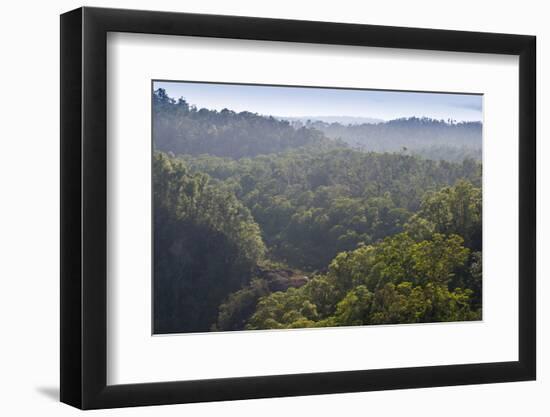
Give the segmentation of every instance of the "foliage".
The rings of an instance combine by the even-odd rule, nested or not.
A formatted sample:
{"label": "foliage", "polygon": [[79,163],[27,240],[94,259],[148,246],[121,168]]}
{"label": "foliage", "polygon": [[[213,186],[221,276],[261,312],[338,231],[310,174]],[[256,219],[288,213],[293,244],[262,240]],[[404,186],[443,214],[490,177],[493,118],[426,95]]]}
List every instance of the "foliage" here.
{"label": "foliage", "polygon": [[263,280],[255,278],[248,286],[240,290],[229,295],[227,299],[220,305],[217,323],[212,326],[212,330],[238,330],[243,329],[248,319],[256,310],[257,301],[262,297],[270,293],[267,283]]}
{"label": "foliage", "polygon": [[302,288],[273,293],[260,299],[256,311],[250,319],[246,329],[338,326],[347,326],[363,324],[382,324],[474,320],[480,318],[480,312],[472,302],[473,290],[458,288],[449,290],[449,284],[458,269],[465,266],[470,251],[462,246],[462,238],[456,235],[446,237],[436,233],[432,239],[416,242],[404,232],[387,238],[375,245],[362,246],[354,251],[341,253],[331,262],[328,274],[315,277]]}
{"label": "foliage", "polygon": [[[413,212],[419,209],[427,191],[433,191],[455,183],[464,177],[468,183],[480,183],[480,166],[471,160],[465,160],[460,165],[442,161],[428,161],[410,155],[365,153],[346,149],[336,149],[331,151],[305,152],[295,151],[277,155],[264,156],[236,161],[211,156],[183,157],[194,172],[206,172],[235,194],[250,210],[260,227],[271,256],[294,267],[309,270],[323,270],[338,252],[354,249],[359,243],[373,243],[387,236],[401,232]],[[477,230],[474,225],[470,229],[473,234]],[[429,213],[427,201],[425,211]],[[472,190],[480,190],[471,185]]]}
{"label": "foliage", "polygon": [[210,184],[208,176],[201,174],[191,174],[182,162],[171,159],[162,153],[156,153],[153,160],[154,220],[155,330],[162,333],[207,330],[216,319],[219,304],[229,294],[248,282],[248,276],[265,252],[259,229],[248,211],[233,195]]}
{"label": "foliage", "polygon": [[[475,156],[479,125],[408,118],[372,126],[299,125],[246,112],[199,110],[185,101],[169,98],[164,90],[157,90],[153,97],[155,150],[153,161],[154,220],[154,328],[157,333],[361,325],[468,320],[480,319],[482,308],[482,212],[481,165]],[[363,135],[367,131],[380,134],[368,136],[368,143],[382,145],[382,138],[391,136],[413,147],[391,153],[369,152],[351,148],[326,137],[343,130]],[[448,161],[450,153],[438,161],[415,156],[422,150],[448,146],[439,137],[451,138],[456,134],[466,152],[455,154],[457,163]]]}
{"label": "foliage", "polygon": [[434,233],[457,234],[463,237],[467,246],[475,250],[481,250],[482,236],[482,200],[481,189],[464,180],[460,180],[452,187],[445,187],[435,192],[428,192],[423,198],[420,209],[416,214],[412,216],[406,228],[411,234],[419,238],[424,238]]}

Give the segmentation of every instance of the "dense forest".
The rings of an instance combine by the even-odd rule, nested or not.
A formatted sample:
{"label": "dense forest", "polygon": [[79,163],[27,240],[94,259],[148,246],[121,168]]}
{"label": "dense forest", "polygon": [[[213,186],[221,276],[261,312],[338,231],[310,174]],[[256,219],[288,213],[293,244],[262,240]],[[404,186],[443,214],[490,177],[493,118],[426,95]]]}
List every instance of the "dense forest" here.
{"label": "dense forest", "polygon": [[[153,94],[154,291],[154,331],[160,333],[315,327],[476,320],[481,318],[482,287],[481,282],[481,163],[474,157],[452,162],[446,158],[429,158],[401,151],[413,142],[432,143],[433,137],[423,142],[416,131],[407,136],[400,120],[394,123],[404,141],[395,140],[387,152],[375,152],[353,146],[342,134],[332,138],[324,129],[242,111],[198,109],[182,99],[174,100],[161,88]],[[465,138],[462,144],[480,147],[481,143]]]}

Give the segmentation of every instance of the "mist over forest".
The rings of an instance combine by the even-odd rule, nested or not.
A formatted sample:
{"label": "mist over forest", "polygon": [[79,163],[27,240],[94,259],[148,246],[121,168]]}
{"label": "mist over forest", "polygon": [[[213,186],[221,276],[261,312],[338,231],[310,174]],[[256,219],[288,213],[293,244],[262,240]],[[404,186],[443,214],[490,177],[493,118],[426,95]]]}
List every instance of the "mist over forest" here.
{"label": "mist over forest", "polygon": [[481,123],[444,121],[418,117],[375,123],[349,123],[290,120],[248,112],[199,109],[183,99],[170,98],[164,89],[157,89],[153,94],[154,330],[159,333],[270,329],[479,320],[482,312],[481,157]]}
{"label": "mist over forest", "polygon": [[304,124],[318,121],[330,124],[333,123],[344,125],[371,124],[381,123],[385,121],[382,119],[370,117],[352,116],[297,116],[295,117],[290,116],[286,117],[277,117],[278,119],[283,120],[287,120],[290,122],[300,122]]}
{"label": "mist over forest", "polygon": [[481,122],[458,122],[451,120],[439,120],[423,117],[410,117],[372,123],[353,123],[329,122],[322,120],[291,121],[296,128],[305,127],[321,131],[329,138],[342,140],[347,144],[354,148],[366,151],[383,152],[406,152],[424,157],[428,159],[443,159],[451,161],[460,161],[466,158],[481,160],[481,150],[482,126]]}

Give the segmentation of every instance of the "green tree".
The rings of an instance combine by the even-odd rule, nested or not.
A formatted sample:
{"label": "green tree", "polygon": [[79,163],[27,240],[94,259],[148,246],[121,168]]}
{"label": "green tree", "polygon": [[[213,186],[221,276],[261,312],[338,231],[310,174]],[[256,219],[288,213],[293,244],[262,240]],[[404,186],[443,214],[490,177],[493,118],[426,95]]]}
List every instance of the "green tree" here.
{"label": "green tree", "polygon": [[154,323],[155,331],[162,333],[196,331],[207,331],[216,320],[219,305],[228,294],[249,283],[257,262],[264,256],[265,250],[258,227],[247,209],[231,194],[209,184],[209,178],[203,174],[191,174],[184,164],[161,153],[155,153],[153,163],[154,217]]}
{"label": "green tree", "polygon": [[470,251],[462,246],[462,238],[456,235],[446,236],[435,233],[432,240],[417,242],[405,233],[386,238],[376,245],[364,245],[353,251],[339,253],[332,262],[326,275],[318,275],[302,287],[269,294],[260,298],[255,311],[248,322],[248,329],[339,326],[473,320],[480,319],[481,311],[473,299],[473,290],[456,287],[450,291],[449,285],[457,270],[466,267]]}
{"label": "green tree", "polygon": [[453,187],[445,187],[436,192],[428,192],[423,198],[420,209],[410,220],[406,228],[411,234],[419,239],[423,239],[435,232],[445,234],[458,234],[464,238],[466,246],[477,251],[481,250],[482,238],[482,196],[481,189],[474,187],[471,183],[460,179]]}

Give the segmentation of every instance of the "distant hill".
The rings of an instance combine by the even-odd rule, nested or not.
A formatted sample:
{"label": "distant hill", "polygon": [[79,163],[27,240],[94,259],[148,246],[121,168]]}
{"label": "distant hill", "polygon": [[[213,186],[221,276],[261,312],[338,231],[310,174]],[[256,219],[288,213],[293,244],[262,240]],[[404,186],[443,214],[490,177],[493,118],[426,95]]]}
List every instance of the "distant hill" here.
{"label": "distant hill", "polygon": [[227,109],[220,110],[198,109],[182,99],[176,100],[168,96],[164,89],[158,89],[153,95],[153,130],[155,149],[161,151],[193,155],[208,154],[231,158],[252,157],[257,155],[283,152],[292,148],[311,147],[317,150],[347,145],[328,138],[319,130],[292,126],[289,122],[248,112],[237,113]]}
{"label": "distant hill", "polygon": [[300,122],[305,124],[311,122],[338,123],[344,125],[370,124],[374,124],[384,122],[384,120],[382,119],[366,117],[342,116],[314,116],[292,117],[288,117],[278,116],[275,118],[282,120],[287,120],[293,122]]}
{"label": "distant hill", "polygon": [[227,108],[219,111],[196,107],[182,99],[176,100],[168,96],[161,88],[153,94],[153,130],[155,150],[192,155],[206,154],[237,159],[265,154],[279,153],[298,148],[306,148],[318,151],[344,147],[352,147],[359,150],[377,152],[395,152],[418,155],[427,159],[455,161],[460,162],[466,158],[481,160],[482,126],[481,122],[463,122],[459,123],[416,117],[374,123],[375,119],[367,119],[373,122],[356,124],[343,122],[352,120],[358,121],[366,118],[333,116],[342,122],[334,122],[297,118],[284,120],[271,116],[264,116],[249,112],[237,113]]}
{"label": "distant hill", "polygon": [[432,159],[462,160],[467,156],[481,161],[482,135],[482,122],[451,122],[426,118],[411,117],[374,124],[365,123],[356,125],[316,121],[307,122],[304,126],[322,131],[326,136],[335,139],[339,139],[356,148],[369,151],[382,152],[388,152],[405,151]]}

